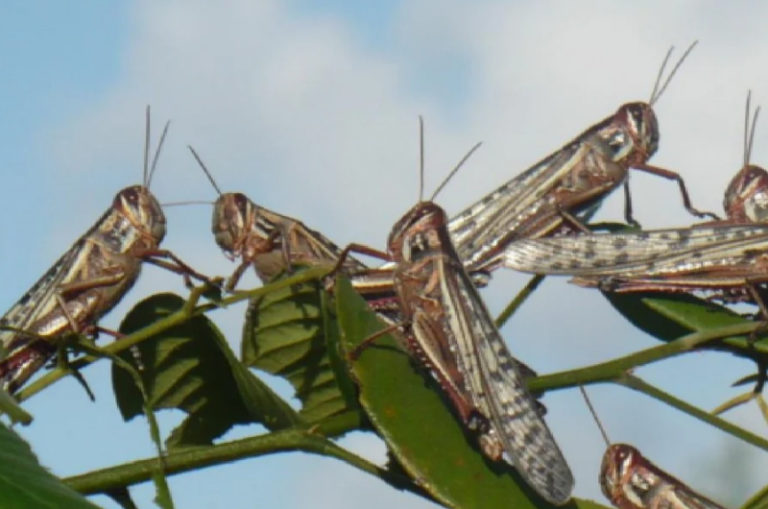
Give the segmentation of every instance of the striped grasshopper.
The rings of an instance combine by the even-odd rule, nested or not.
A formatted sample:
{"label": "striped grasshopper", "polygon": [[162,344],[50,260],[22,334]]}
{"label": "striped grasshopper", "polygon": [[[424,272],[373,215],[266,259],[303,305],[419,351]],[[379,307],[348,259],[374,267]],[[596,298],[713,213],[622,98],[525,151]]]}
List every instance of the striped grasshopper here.
{"label": "striped grasshopper", "polygon": [[[481,452],[492,461],[504,460],[513,466],[527,483],[543,498],[551,503],[562,504],[569,498],[573,487],[573,478],[567,464],[542,416],[542,407],[527,390],[525,379],[531,370],[512,357],[453,245],[447,227],[448,220],[444,211],[431,200],[418,202],[393,227],[388,239],[386,253],[355,244],[344,249],[344,256],[352,251],[379,257],[392,262],[392,279],[399,308],[399,322],[364,340],[350,354],[350,358],[356,359],[364,348],[383,333],[398,330],[400,342],[415,359],[434,376],[465,426],[476,435]],[[451,172],[449,179],[466,159]],[[336,265],[342,267],[343,257]]]}
{"label": "striped grasshopper", "polygon": [[[569,498],[573,485],[573,479],[565,460],[541,415],[539,403],[529,394],[525,384],[525,369],[511,356],[500,334],[452,245],[446,226],[447,219],[443,210],[431,201],[422,201],[406,213],[394,226],[388,240],[388,258],[395,263],[394,286],[398,298],[401,321],[398,327],[405,338],[402,343],[415,359],[434,375],[466,427],[477,434],[479,446],[485,456],[494,461],[507,460],[539,495],[551,503],[562,504]],[[359,349],[351,353],[354,358],[361,353]],[[360,344],[368,344],[372,337]]]}
{"label": "striped grasshopper", "polygon": [[599,482],[604,495],[619,509],[724,509],[722,506],[695,492],[682,482],[659,468],[648,460],[633,446],[622,443],[611,443],[605,430],[583,386],[579,386],[590,412],[594,419],[607,446],[601,463]]}
{"label": "striped grasshopper", "polygon": [[118,192],[108,210],[0,319],[0,342],[5,354],[0,363],[0,385],[9,392],[15,392],[63,346],[62,340],[66,335],[98,332],[96,322],[116,305],[137,280],[143,262],[148,262],[184,275],[206,280],[169,252],[158,248],[166,232],[165,218],[157,199],[150,193],[149,188],[169,124],[165,126],[149,168],[149,108],[147,108],[143,184],[128,187]]}
{"label": "striped grasshopper", "polygon": [[241,259],[240,263],[228,280],[226,286],[227,291],[233,291],[248,266],[252,265],[262,282],[268,282],[277,275],[287,271],[297,264],[334,266],[340,259],[344,260],[341,268],[344,274],[351,278],[354,287],[366,300],[371,308],[388,324],[398,321],[398,310],[394,294],[392,265],[378,268],[370,268],[352,256],[342,256],[342,249],[318,231],[311,229],[299,220],[278,213],[257,205],[242,193],[223,193],[200,157],[193,148],[188,147],[220,197],[214,202],[212,229],[216,242],[230,260]]}
{"label": "striped grasshopper", "polygon": [[698,217],[708,216],[717,220],[717,215],[697,210],[692,206],[682,178],[674,172],[647,164],[648,159],[657,151],[659,139],[658,125],[653,107],[686,57],[695,45],[695,41],[685,52],[661,86],[661,78],[673,48],[667,53],[648,102],[633,102],[624,104],[613,114],[588,129],[558,150],[472,205],[450,220],[448,227],[459,255],[471,272],[479,271],[488,272],[500,267],[503,261],[503,252],[510,243],[522,238],[535,238],[582,230],[582,226],[576,215],[588,216],[606,195],[623,183],[625,194],[625,214],[627,222],[634,224],[628,184],[628,170],[632,168],[677,181],[686,210]]}
{"label": "striped grasshopper", "polygon": [[600,485],[605,496],[619,509],[724,509],[722,506],[695,492],[681,481],[662,470],[648,460],[633,446],[621,443],[609,445],[603,457],[600,473]]}
{"label": "striped grasshopper", "polygon": [[[216,242],[230,260],[240,258],[241,262],[226,283],[226,289],[232,292],[247,268],[252,264],[260,279],[266,283],[279,274],[288,271],[293,265],[303,263],[314,265],[335,265],[343,250],[319,232],[309,228],[300,221],[257,205],[242,193],[223,193],[196,151],[190,146],[190,151],[219,195],[213,206],[212,229]],[[344,272],[349,275],[369,269],[362,262],[350,257],[345,261]]]}
{"label": "striped grasshopper", "polygon": [[768,174],[762,168],[748,164],[757,116],[756,110],[749,130],[749,97],[745,125],[745,163],[727,188],[724,201],[727,219],[680,229],[666,229],[640,232],[605,234],[590,234],[548,239],[522,240],[510,245],[504,255],[504,265],[513,269],[541,274],[574,275],[573,283],[619,293],[654,291],[689,292],[698,290],[710,294],[712,298],[726,302],[756,302],[765,318],[768,312],[761,296],[761,286],[768,281],[768,225],[763,221],[768,215]]}

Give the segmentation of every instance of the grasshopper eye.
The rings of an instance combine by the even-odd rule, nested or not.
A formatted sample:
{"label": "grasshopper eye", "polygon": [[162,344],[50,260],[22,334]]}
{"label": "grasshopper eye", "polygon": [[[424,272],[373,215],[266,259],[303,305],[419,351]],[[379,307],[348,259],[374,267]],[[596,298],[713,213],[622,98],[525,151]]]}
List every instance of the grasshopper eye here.
{"label": "grasshopper eye", "polygon": [[129,189],[125,191],[124,196],[127,201],[131,204],[134,205],[138,204],[139,198],[138,192],[134,189]]}

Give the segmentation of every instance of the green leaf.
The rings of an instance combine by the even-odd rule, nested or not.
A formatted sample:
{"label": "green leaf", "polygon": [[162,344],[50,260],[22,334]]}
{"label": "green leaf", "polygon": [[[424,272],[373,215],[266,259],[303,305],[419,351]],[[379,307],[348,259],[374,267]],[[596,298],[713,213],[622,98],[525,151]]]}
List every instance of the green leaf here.
{"label": "green leaf", "polygon": [[[511,467],[504,463],[494,463],[486,459],[478,450],[474,438],[469,435],[453,413],[439,391],[438,386],[427,373],[415,369],[410,357],[400,348],[390,335],[380,337],[350,365],[359,386],[361,403],[374,426],[383,437],[399,462],[411,478],[445,506],[466,508],[513,507],[519,509],[551,506],[531,493]],[[342,333],[341,342],[348,351],[384,326],[368,308],[365,302],[354,290],[347,280],[339,278],[336,287],[338,315]],[[563,507],[600,508],[596,503],[573,499]]]}
{"label": "green leaf", "polygon": [[286,379],[292,384],[302,404],[300,414],[308,423],[315,423],[327,418],[359,407],[356,401],[356,390],[346,371],[346,366],[338,361],[338,355],[329,356],[329,344],[332,352],[336,352],[338,340],[338,329],[335,309],[327,304],[328,296],[320,281],[311,281],[304,284],[278,290],[254,299],[249,303],[244,326],[241,357],[246,365],[257,368]]}
{"label": "green leaf", "polygon": [[[176,408],[184,410],[188,415],[184,422],[172,432],[167,441],[169,447],[209,444],[235,424],[258,422],[270,429],[280,429],[300,423],[300,419],[290,406],[239,362],[216,326],[204,316],[196,316],[137,345],[142,366],[138,366],[152,408]],[[120,333],[128,334],[151,324],[181,309],[185,302],[181,297],[168,293],[153,295],[137,304],[121,323]],[[112,375],[117,403],[125,420],[143,413],[143,399],[131,376],[117,365],[113,364]],[[127,351],[120,355],[127,362],[137,365],[133,352]]]}
{"label": "green leaf", "polygon": [[[613,306],[635,326],[662,341],[668,342],[693,332],[699,332],[721,327],[745,323],[753,323],[753,321],[725,307],[685,293],[665,293],[657,292],[631,293],[616,293],[604,292],[605,296]],[[738,355],[754,359],[767,356],[766,354],[748,346],[746,337],[728,338],[706,346],[710,348],[728,351]]]}
{"label": "green leaf", "polygon": [[765,486],[750,498],[740,509],[768,509],[768,486]]}
{"label": "green leaf", "polygon": [[0,509],[56,509],[65,507],[69,509],[93,509],[98,508],[69,487],[42,467],[28,445],[15,433],[0,423]]}

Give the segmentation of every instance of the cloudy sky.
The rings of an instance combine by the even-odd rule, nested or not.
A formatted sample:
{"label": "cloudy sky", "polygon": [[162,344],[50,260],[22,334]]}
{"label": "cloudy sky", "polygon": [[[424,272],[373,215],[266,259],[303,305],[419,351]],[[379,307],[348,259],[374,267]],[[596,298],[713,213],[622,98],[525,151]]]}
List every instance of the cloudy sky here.
{"label": "cloudy sky", "polygon": [[[355,240],[381,247],[392,224],[418,198],[418,114],[425,117],[427,187],[431,189],[477,140],[485,143],[437,200],[453,214],[540,159],[629,100],[647,100],[665,50],[701,41],[657,105],[662,144],[652,162],[684,174],[696,206],[720,211],[724,187],[741,164],[745,91],[752,89],[755,103],[768,101],[768,41],[763,30],[768,8],[749,2],[567,2],[435,1],[396,2],[224,1],[179,0],[131,2],[5,3],[0,9],[0,150],[4,190],[0,229],[0,309],[9,308],[67,247],[99,217],[119,188],[140,182],[144,106],[151,103],[157,132],[165,118],[174,120],[153,187],[161,202],[215,197],[185,148],[194,144],[224,189],[243,191],[262,206],[299,218],[342,244]],[[661,466],[733,506],[763,485],[768,455],[682,414],[622,388],[598,385],[590,391],[613,440],[632,442]],[[430,505],[335,461],[297,454],[255,459],[171,479],[178,507],[426,507]],[[551,279],[502,331],[513,352],[542,373],[582,366],[656,344],[622,319],[599,295]],[[113,403],[106,362],[84,372],[98,396],[93,405],[74,381],[66,380],[26,404],[37,420],[22,431],[46,465],[59,475],[69,475],[153,454],[142,419],[123,424]],[[637,371],[642,377],[707,409],[738,393],[728,384],[751,371],[752,365],[724,354],[698,353]],[[547,394],[548,419],[577,477],[576,495],[601,499],[595,478],[604,446],[576,390]],[[209,232],[210,208],[200,206],[168,209],[169,233],[164,244],[207,273],[227,274],[234,268],[218,251]],[[690,225],[674,185],[640,174],[632,177],[636,217],[647,227]],[[155,290],[180,289],[177,279],[150,267],[144,278],[102,324],[114,328],[130,305]],[[497,312],[526,279],[503,273],[484,294]],[[378,461],[384,449],[375,439],[355,433],[344,444]],[[751,404],[727,416],[765,436],[766,424]],[[237,348],[241,307],[214,315]],[[758,125],[753,162],[768,165],[767,132]],[[621,219],[622,199],[614,195],[601,211],[601,219]],[[148,483],[133,490],[140,507],[151,507],[152,487]],[[169,432],[182,415],[163,415],[162,426]],[[254,428],[234,431],[229,437],[253,434]]]}

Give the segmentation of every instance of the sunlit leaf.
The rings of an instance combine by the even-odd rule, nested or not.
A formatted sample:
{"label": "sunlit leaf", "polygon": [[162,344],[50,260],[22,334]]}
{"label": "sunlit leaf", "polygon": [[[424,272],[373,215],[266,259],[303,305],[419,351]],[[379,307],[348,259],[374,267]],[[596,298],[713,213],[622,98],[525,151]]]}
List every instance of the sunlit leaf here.
{"label": "sunlit leaf", "polygon": [[[278,429],[298,424],[299,418],[292,409],[238,360],[215,325],[204,316],[197,316],[141,343],[138,347],[139,368],[152,408],[178,408],[189,414],[183,423],[173,431],[167,441],[169,447],[207,444],[236,424],[258,422],[271,429]],[[135,306],[122,322],[119,332],[128,334],[151,324],[181,309],[184,303],[182,298],[174,294],[164,293],[149,297]],[[112,375],[118,405],[125,420],[142,413],[143,400],[131,377],[125,370],[113,365]],[[122,354],[124,360],[137,366],[137,358],[129,351]]]}
{"label": "sunlit leaf", "polygon": [[339,356],[328,356],[328,344],[334,349],[337,342],[337,322],[334,308],[326,304],[328,296],[318,281],[313,281],[289,288],[284,288],[252,300],[247,311],[242,344],[242,359],[245,364],[285,378],[292,384],[302,404],[300,415],[308,422],[312,423],[357,407],[356,391],[346,372],[346,367],[335,361]]}

